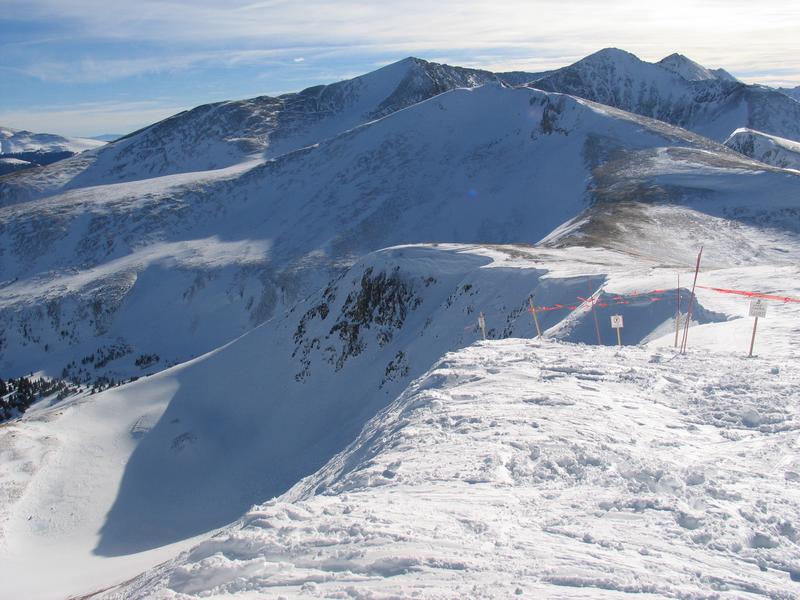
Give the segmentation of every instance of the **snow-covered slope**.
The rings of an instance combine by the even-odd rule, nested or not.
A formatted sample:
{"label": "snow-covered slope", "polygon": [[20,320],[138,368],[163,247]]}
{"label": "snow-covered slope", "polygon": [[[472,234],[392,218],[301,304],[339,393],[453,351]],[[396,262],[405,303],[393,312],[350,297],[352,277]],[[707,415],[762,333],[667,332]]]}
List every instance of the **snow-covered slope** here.
{"label": "snow-covered slope", "polygon": [[[201,535],[238,518],[250,505],[284,493],[333,459],[327,468],[284,498],[309,498],[312,490],[348,496],[329,476],[344,464],[363,474],[383,460],[368,447],[335,457],[357,438],[363,426],[449,351],[468,346],[478,339],[477,314],[485,313],[488,338],[533,337],[535,330],[526,308],[532,293],[540,307],[563,306],[538,314],[546,337],[561,351],[539,358],[552,364],[543,383],[583,372],[574,384],[590,386],[599,399],[609,392],[599,370],[590,373],[582,363],[614,364],[613,352],[595,360],[587,347],[560,342],[594,342],[593,306],[580,298],[604,298],[595,309],[604,343],[614,343],[607,316],[622,311],[626,318],[625,342],[671,343],[675,297],[640,292],[672,287],[677,267],[688,278],[688,269],[620,253],[581,248],[420,246],[396,248],[367,256],[344,276],[288,312],[213,353],[132,384],[47,407],[34,407],[23,419],[0,428],[0,491],[0,578],[31,599],[89,592],[126,579],[143,568]],[[746,312],[746,301],[701,289],[695,316],[701,326],[691,328],[692,347],[705,354],[719,347],[747,347],[750,321],[738,318]],[[789,261],[779,268],[741,267],[704,272],[701,283],[711,286],[782,290],[799,296],[797,264]],[[797,304],[776,307],[762,328],[758,349],[782,374],[796,358]],[[793,380],[776,379],[787,385],[766,393],[756,409],[768,425],[794,419],[777,399],[792,396]],[[462,479],[494,485],[494,468],[466,437],[466,446],[455,449],[476,471],[462,472]],[[261,544],[247,546],[254,562],[295,560],[282,544],[277,555]],[[375,430],[375,442],[389,434],[415,440],[413,423],[402,419],[395,428]],[[567,453],[583,436],[553,439],[552,453]],[[410,445],[408,460],[429,460],[436,450]],[[198,591],[216,586],[200,573],[182,592]],[[548,407],[542,385],[537,396],[518,396],[533,407]],[[43,561],[49,565],[47,579],[31,576]],[[387,484],[399,471],[382,466],[380,472]],[[778,552],[769,554],[768,564],[778,566],[785,557]],[[619,359],[623,371],[636,359],[634,354]],[[729,418],[714,411],[712,416],[722,428]],[[503,385],[522,390],[514,375]],[[441,486],[460,485],[443,473]],[[729,366],[733,356],[725,353],[718,361]],[[730,415],[731,426],[738,424],[739,412]],[[529,374],[534,367],[526,359],[521,363]],[[668,528],[664,544],[675,536]],[[366,510],[356,496],[357,511]],[[488,402],[492,390],[480,393]],[[774,585],[770,575],[761,584]]]}
{"label": "snow-covered slope", "polygon": [[52,194],[68,189],[119,182],[141,180],[169,175],[223,169],[253,158],[271,158],[308,146],[446,91],[463,87],[474,87],[495,79],[492,73],[433,63],[414,58],[407,58],[360,77],[332,84],[313,87],[297,93],[204,105],[181,113],[118,140],[99,150],[33,174],[25,174],[0,181],[0,206]]}
{"label": "snow-covered slope", "polygon": [[745,127],[790,139],[800,140],[800,104],[776,90],[762,86],[747,85],[711,72],[682,57],[671,56],[658,63],[648,63],[625,51],[610,48],[602,50],[536,81],[531,84],[541,89],[571,94],[678,125],[720,142],[724,141],[736,128]]}
{"label": "snow-covered slope", "polygon": [[674,361],[671,352],[638,348],[615,350],[516,340],[484,342],[444,357],[366,425],[357,439],[319,471],[280,497],[250,509],[240,521],[172,561],[93,598],[108,600],[255,597],[624,598],[634,594],[650,598],[796,598],[800,584],[800,562],[796,526],[800,511],[800,460],[795,443],[800,425],[795,389],[800,380],[789,358],[748,360],[735,354],[710,355],[699,353]]}
{"label": "snow-covered slope", "polygon": [[726,146],[749,157],[764,163],[778,167],[800,170],[800,143],[745,128],[739,128],[725,142]]}
{"label": "snow-covered slope", "polygon": [[510,72],[505,72],[497,73],[497,77],[503,82],[513,86],[526,84],[546,76],[553,72],[552,71],[536,72],[537,73],[522,71],[512,71]]}
{"label": "snow-covered slope", "polygon": [[[147,372],[133,365],[138,356],[156,354],[162,359],[151,370],[213,349],[315,290],[361,254],[397,243],[440,241],[508,243],[534,243],[588,207],[594,168],[623,152],[665,146],[686,146],[735,157],[740,156],[686,131],[617,110],[527,88],[511,89],[494,84],[475,89],[451,91],[317,145],[262,163],[250,163],[203,175],[182,174],[135,182],[86,188],[30,203],[12,205],[0,210],[3,283],[0,289],[0,317],[4,331],[0,365],[9,375],[43,369],[58,376],[66,365],[68,374],[87,380],[101,374],[117,379]],[[781,176],[766,173],[761,179],[764,185]],[[719,185],[737,185],[722,178]]]}
{"label": "snow-covered slope", "polygon": [[704,244],[715,251],[706,260],[717,261],[714,266],[730,266],[736,264],[778,264],[795,260],[792,249],[800,232],[800,203],[796,197],[800,174],[792,171],[782,171],[739,155],[725,155],[689,148],[656,148],[620,154],[594,170],[590,206],[574,219],[555,230],[545,239],[545,244],[555,246],[579,244],[594,247],[613,248],[673,264],[691,264],[695,247]]}

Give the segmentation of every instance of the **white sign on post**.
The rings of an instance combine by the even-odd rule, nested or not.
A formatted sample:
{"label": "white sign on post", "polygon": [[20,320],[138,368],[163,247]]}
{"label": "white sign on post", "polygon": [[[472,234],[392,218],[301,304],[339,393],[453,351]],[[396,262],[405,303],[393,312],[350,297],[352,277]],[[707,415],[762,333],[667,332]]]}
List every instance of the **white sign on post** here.
{"label": "white sign on post", "polygon": [[763,299],[751,299],[749,310],[749,316],[754,317],[754,323],[749,353],[747,357],[752,357],[758,321],[759,318],[765,318],[767,310],[767,306]]}
{"label": "white sign on post", "polygon": [[616,331],[617,335],[618,345],[621,346],[621,335],[620,331],[623,327],[623,319],[622,315],[613,315],[609,318],[611,318],[611,325]]}
{"label": "white sign on post", "polygon": [[767,307],[766,303],[761,299],[752,299],[749,306],[749,316],[753,317],[762,318],[766,318]]}

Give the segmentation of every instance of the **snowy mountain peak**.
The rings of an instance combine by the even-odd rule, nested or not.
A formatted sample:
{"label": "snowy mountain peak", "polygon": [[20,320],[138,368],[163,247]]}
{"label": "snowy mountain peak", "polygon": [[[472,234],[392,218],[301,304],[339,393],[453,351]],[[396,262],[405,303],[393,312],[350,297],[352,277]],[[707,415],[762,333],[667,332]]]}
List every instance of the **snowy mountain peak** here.
{"label": "snowy mountain peak", "polygon": [[800,102],[800,86],[792,88],[778,88],[778,91],[799,102]]}
{"label": "snowy mountain peak", "polygon": [[608,63],[633,64],[644,63],[634,54],[624,50],[612,47],[608,47],[600,50],[587,56],[576,63],[577,64]]}
{"label": "snowy mountain peak", "polygon": [[54,169],[30,178],[22,177],[0,183],[0,205],[15,203],[82,186],[143,180],[162,176],[224,169],[257,159],[271,159],[312,145],[455,88],[473,88],[498,79],[493,73],[429,62],[411,56],[360,76],[331,84],[314,86],[297,93],[207,104],[182,112],[127,136],[87,156],[60,164]]}
{"label": "snowy mountain peak", "polygon": [[736,127],[748,127],[790,139],[800,140],[800,107],[785,95],[775,90],[761,86],[745,85],[722,70],[709,70],[679,54],[668,56],[659,63],[650,63],[622,50],[610,48],[602,50],[579,61],[536,80],[535,86],[540,89],[574,95],[628,111],[651,117],[688,129],[722,143]]}
{"label": "snowy mountain peak", "polygon": [[710,70],[681,54],[677,53],[673,53],[657,63],[667,69],[679,75],[689,81],[698,81],[716,79],[716,77]]}

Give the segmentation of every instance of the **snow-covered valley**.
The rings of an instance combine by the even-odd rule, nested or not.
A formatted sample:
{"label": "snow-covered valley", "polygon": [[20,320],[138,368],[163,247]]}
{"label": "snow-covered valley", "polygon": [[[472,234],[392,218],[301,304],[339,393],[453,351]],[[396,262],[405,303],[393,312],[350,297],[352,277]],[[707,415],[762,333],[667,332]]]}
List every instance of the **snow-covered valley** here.
{"label": "snow-covered valley", "polygon": [[[560,597],[791,598],[800,595],[800,468],[797,341],[800,327],[800,172],[792,166],[794,100],[675,55],[653,64],[609,49],[567,68],[535,75],[499,74],[407,59],[351,80],[285,95],[201,106],[101,147],[41,168],[0,177],[0,377],[59,376],[76,388],[51,393],[0,426],[0,599],[249,597],[402,598]],[[698,249],[703,252],[685,356],[674,349],[676,307],[686,316]],[[746,358],[754,320],[748,317],[749,293],[767,294],[768,315],[758,323],[754,358]],[[614,85],[650,82],[652,103],[629,103]],[[770,112],[763,132],[737,129],[754,123],[744,104]],[[575,83],[593,83],[586,98],[561,93]],[[615,313],[625,317],[620,341],[609,321]]]}

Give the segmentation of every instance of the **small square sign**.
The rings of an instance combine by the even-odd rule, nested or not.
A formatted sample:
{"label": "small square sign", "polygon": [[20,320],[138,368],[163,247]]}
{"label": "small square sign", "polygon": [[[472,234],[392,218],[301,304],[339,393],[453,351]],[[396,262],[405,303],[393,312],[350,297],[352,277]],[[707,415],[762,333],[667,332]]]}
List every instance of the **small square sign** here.
{"label": "small square sign", "polygon": [[618,329],[623,328],[623,319],[622,315],[614,315],[610,317],[611,319],[611,324],[612,328]]}
{"label": "small square sign", "polygon": [[752,299],[750,303],[749,310],[749,316],[753,317],[764,318],[766,317],[767,307],[766,302],[761,299]]}

